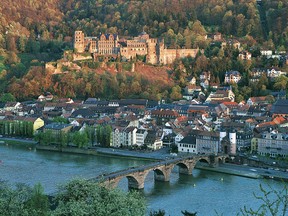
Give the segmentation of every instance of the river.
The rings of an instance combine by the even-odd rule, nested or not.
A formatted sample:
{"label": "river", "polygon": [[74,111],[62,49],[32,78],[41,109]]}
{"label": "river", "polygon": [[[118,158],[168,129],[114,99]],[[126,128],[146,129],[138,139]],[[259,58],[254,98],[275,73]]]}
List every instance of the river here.
{"label": "river", "polygon": [[[162,209],[166,211],[166,215],[175,216],[181,216],[181,210],[185,210],[193,212],[198,211],[197,216],[204,216],[217,215],[229,216],[237,214],[244,205],[255,208],[261,203],[253,197],[253,193],[260,194],[259,184],[267,185],[267,180],[259,179],[252,179],[235,176],[195,169],[192,176],[184,175],[179,175],[176,169],[172,171],[170,182],[154,182],[152,172],[149,173],[145,183],[145,187],[142,193],[146,198],[149,211],[154,210]],[[29,148],[26,146],[7,146],[2,144],[0,147],[0,179],[14,184],[18,182],[33,185],[39,182],[43,185],[46,193],[52,193],[56,191],[58,185],[66,182],[70,179],[77,177],[91,178],[101,174],[127,168],[128,167],[137,166],[149,163],[148,161],[124,158],[105,156],[96,156],[69,154],[44,151],[37,151],[33,148]],[[276,190],[283,188],[283,183],[271,180],[269,180],[269,185]],[[119,184],[119,187],[126,191],[128,186],[127,179],[122,179]]]}

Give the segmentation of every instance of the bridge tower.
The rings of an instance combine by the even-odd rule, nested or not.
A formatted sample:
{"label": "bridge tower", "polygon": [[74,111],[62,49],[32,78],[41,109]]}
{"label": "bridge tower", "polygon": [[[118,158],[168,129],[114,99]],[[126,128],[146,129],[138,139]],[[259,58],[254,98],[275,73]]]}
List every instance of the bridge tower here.
{"label": "bridge tower", "polygon": [[230,131],[232,132],[229,132],[230,147],[230,154],[231,154],[235,155],[236,153],[236,132],[234,131]]}

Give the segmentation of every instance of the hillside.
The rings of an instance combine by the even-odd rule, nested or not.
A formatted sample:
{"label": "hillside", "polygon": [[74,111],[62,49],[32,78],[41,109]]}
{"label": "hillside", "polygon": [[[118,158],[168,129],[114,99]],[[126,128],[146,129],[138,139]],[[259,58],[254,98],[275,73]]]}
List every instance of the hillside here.
{"label": "hillside", "polygon": [[[2,0],[0,7],[0,18],[1,22],[0,27],[0,32],[5,35],[10,34],[17,36],[21,36],[30,37],[28,36],[37,37],[39,33],[41,35],[47,34],[47,39],[51,39],[50,36],[51,31],[54,27],[56,30],[63,19],[63,14],[58,6],[61,0],[16,0],[12,1],[8,0]],[[57,32],[54,29],[53,32]]]}
{"label": "hillside", "polygon": [[[259,61],[254,62],[253,65],[244,65],[230,58],[238,53],[230,51],[224,53],[220,52],[218,45],[210,46],[210,40],[205,40],[203,36],[219,32],[226,38],[236,38],[240,41],[256,47],[255,54],[259,51],[260,45],[271,49],[285,50],[288,46],[288,29],[287,25],[288,15],[288,1],[262,0],[260,11],[255,0],[242,0],[238,1],[226,0],[147,0],[143,1],[123,0],[85,0],[2,0],[0,6],[0,93],[11,91],[17,99],[32,98],[39,94],[39,89],[25,94],[17,93],[16,86],[23,82],[27,85],[38,86],[41,80],[27,78],[36,71],[33,67],[39,67],[42,79],[48,80],[52,79],[51,86],[41,89],[51,91],[62,96],[86,97],[91,96],[105,97],[106,92],[110,97],[123,97],[124,93],[132,97],[145,93],[144,97],[170,97],[172,90],[167,87],[173,86],[174,82],[182,88],[191,76],[197,77],[202,70],[211,70],[216,81],[223,78],[223,71],[231,69],[242,69],[247,72],[250,66],[260,66]],[[139,91],[128,91],[120,93],[118,88],[116,93],[94,89],[84,92],[73,87],[68,90],[64,87],[65,92],[56,88],[62,83],[54,80],[63,78],[58,75],[45,78],[46,71],[42,71],[45,62],[61,60],[64,51],[72,48],[73,35],[75,30],[82,30],[87,35],[95,36],[101,33],[115,33],[127,38],[137,35],[144,30],[153,37],[161,37],[165,39],[165,45],[170,48],[194,48],[198,47],[205,50],[205,55],[193,60],[189,59],[182,62],[187,70],[187,74],[181,74],[178,69],[180,65],[171,65],[172,73],[170,70],[136,66],[134,75],[128,76],[133,79],[141,76],[144,87]],[[67,77],[72,76],[73,79],[83,73],[96,73],[91,68],[86,70],[83,66],[83,71],[77,74],[72,70]],[[105,66],[102,70],[102,75],[109,71],[110,80],[119,74]],[[165,81],[165,88],[157,84],[157,90],[154,86],[155,76]],[[166,78],[158,70],[165,71]],[[267,65],[274,64],[268,61]],[[150,77],[150,72],[155,75]]]}
{"label": "hillside", "polygon": [[51,92],[59,97],[85,98],[89,97],[112,98],[144,98],[158,100],[162,98],[168,98],[172,88],[175,84],[173,80],[168,76],[167,70],[170,68],[164,67],[160,67],[145,65],[141,63],[102,63],[102,64],[92,68],[84,63],[80,65],[80,69],[76,71],[65,63],[58,62],[58,68],[65,68],[63,72],[55,74],[53,70],[46,70],[42,67],[36,66],[31,67],[28,73],[20,79],[12,79],[7,90],[20,100],[25,100],[35,98],[44,92]]}
{"label": "hillside", "polygon": [[[5,41],[8,33],[14,36],[37,37],[45,40],[52,39],[65,39],[69,41],[76,29],[81,29],[88,35],[94,35],[104,32],[117,33],[123,36],[135,36],[144,30],[153,37],[157,37],[161,36],[166,38],[168,45],[174,46],[173,39],[177,38],[179,45],[193,46],[193,39],[190,34],[200,33],[201,34],[214,32],[218,31],[225,35],[232,35],[236,37],[242,37],[248,34],[260,41],[264,40],[261,28],[259,14],[255,0],[243,0],[239,1],[225,0],[183,0],[179,1],[171,0],[163,0],[155,1],[151,0],[141,1],[137,1],[109,0],[105,1],[89,0],[85,1],[79,0],[17,0],[13,1],[7,0],[2,0],[0,7],[0,30],[1,34],[0,39],[2,47],[5,49]],[[280,32],[287,33],[287,12],[287,1],[263,0],[263,6],[267,14],[267,18],[269,25],[269,31],[279,34]],[[200,21],[201,26],[192,26],[196,21]],[[185,44],[185,40],[192,40],[192,43]],[[284,43],[280,41],[276,37],[275,42],[280,43]],[[277,21],[276,26],[271,23],[275,20]]]}

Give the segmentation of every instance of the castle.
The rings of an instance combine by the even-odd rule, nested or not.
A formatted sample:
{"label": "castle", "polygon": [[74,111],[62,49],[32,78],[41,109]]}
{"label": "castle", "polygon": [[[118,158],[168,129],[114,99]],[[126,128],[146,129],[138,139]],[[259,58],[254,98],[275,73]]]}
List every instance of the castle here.
{"label": "castle", "polygon": [[112,58],[121,57],[122,60],[128,61],[132,59],[136,58],[136,56],[146,56],[146,63],[155,64],[163,64],[163,65],[172,63],[175,59],[190,56],[194,58],[200,49],[169,49],[165,48],[164,41],[163,39],[150,38],[148,34],[145,32],[140,33],[140,35],[131,39],[119,39],[118,35],[114,34],[102,34],[98,37],[86,37],[82,31],[75,31],[74,42],[74,48],[75,52],[80,53],[88,52],[93,54],[94,59],[101,56],[107,58]]}

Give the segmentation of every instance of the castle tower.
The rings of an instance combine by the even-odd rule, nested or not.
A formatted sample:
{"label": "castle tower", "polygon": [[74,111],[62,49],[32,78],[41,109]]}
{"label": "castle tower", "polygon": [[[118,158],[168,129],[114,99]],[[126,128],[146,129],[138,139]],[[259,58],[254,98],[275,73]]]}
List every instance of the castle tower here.
{"label": "castle tower", "polygon": [[164,39],[159,39],[157,45],[157,53],[156,51],[157,57],[157,63],[160,64],[167,64],[165,57],[165,52]]}
{"label": "castle tower", "polygon": [[81,53],[85,51],[84,33],[81,31],[75,31],[74,40],[74,49],[77,51],[75,52]]}
{"label": "castle tower", "polygon": [[157,58],[156,51],[157,39],[148,39],[147,42],[147,59],[146,57],[147,63],[153,64],[157,64],[158,63],[157,60],[158,60]]}

